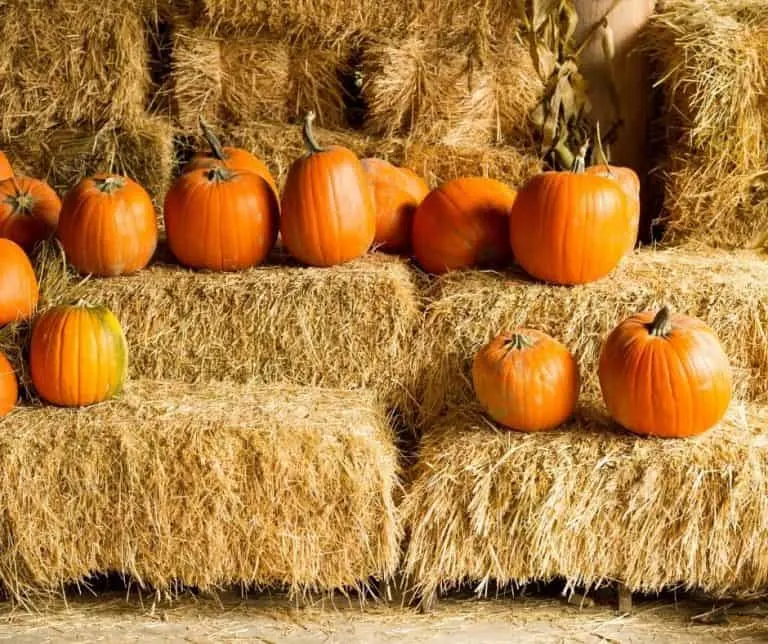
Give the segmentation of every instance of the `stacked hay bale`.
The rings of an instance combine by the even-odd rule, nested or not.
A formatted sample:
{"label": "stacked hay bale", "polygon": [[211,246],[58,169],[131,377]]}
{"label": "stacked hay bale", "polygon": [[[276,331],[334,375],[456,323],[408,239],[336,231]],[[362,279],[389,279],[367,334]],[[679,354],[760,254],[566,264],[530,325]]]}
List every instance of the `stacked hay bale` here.
{"label": "stacked hay bale", "polygon": [[768,233],[768,54],[768,7],[760,0],[683,0],[668,3],[649,25],[648,46],[655,57],[664,97],[664,124],[667,153],[665,164],[665,239],[675,243],[689,241],[737,249],[759,243]]}
{"label": "stacked hay bale", "polygon": [[156,20],[156,5],[152,0],[108,1],[96,13],[90,5],[70,0],[52,3],[41,0],[5,3],[0,24],[0,143],[19,171],[48,179],[59,192],[65,191],[84,174],[99,171],[123,172],[145,184],[156,199],[162,199],[173,169],[172,133],[167,120],[148,114],[152,81],[150,74],[150,27]]}

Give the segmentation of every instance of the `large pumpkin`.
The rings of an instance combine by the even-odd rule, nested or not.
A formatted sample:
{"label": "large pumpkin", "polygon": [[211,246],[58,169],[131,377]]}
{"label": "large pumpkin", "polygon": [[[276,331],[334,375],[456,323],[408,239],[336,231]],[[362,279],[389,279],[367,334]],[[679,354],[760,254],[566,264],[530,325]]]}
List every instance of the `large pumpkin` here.
{"label": "large pumpkin", "polygon": [[705,432],[723,418],[731,398],[731,376],[728,359],[713,331],[700,320],[680,314],[672,315],[665,306],[658,313],[644,312],[625,320],[609,334],[602,351],[599,367],[599,378],[604,399],[611,416],[626,429],[639,434],[666,437],[687,437]]}
{"label": "large pumpkin", "polygon": [[48,310],[39,317],[34,325],[30,346],[30,368],[32,382],[39,396],[48,403],[70,407],[85,406],[107,400],[121,391],[127,374],[128,356],[127,344],[120,324],[110,310],[104,307],[81,303],[71,306],[58,306]]}
{"label": "large pumpkin", "polygon": [[634,207],[617,181],[601,176],[585,172],[583,149],[570,172],[546,172],[531,178],[519,192],[510,216],[510,241],[516,261],[524,270],[537,279],[558,284],[581,284],[599,279],[612,271],[626,252],[635,221]]}
{"label": "large pumpkin", "polygon": [[312,132],[314,114],[310,112],[305,119],[303,134],[308,153],[292,164],[284,187],[281,211],[281,233],[283,243],[292,256],[304,264],[322,266],[340,264],[364,255],[374,240],[376,228],[376,214],[367,176],[359,159],[353,152],[343,147],[334,146],[323,148],[316,142]]}
{"label": "large pumpkin", "polygon": [[245,149],[227,146],[222,146],[218,138],[201,118],[200,124],[204,137],[209,146],[208,150],[198,152],[184,168],[183,172],[186,172],[203,168],[210,168],[222,164],[231,170],[238,170],[252,172],[262,177],[272,189],[276,200],[279,202],[279,191],[275,181],[266,164],[260,159]]}
{"label": "large pumpkin", "polygon": [[150,197],[140,185],[126,177],[114,175],[98,175],[81,180],[67,195],[62,208],[58,230],[58,237],[69,261],[79,273],[100,276],[114,276],[132,273],[146,267],[155,252],[158,236],[155,211]]}
{"label": "large pumpkin", "polygon": [[12,167],[6,155],[0,150],[0,181],[4,180],[13,176],[14,174]]}
{"label": "large pumpkin", "polygon": [[37,305],[39,297],[38,283],[31,263],[27,255],[22,248],[10,240],[0,238],[0,326],[13,322],[21,321],[29,318],[33,313]]}
{"label": "large pumpkin", "polygon": [[46,182],[33,178],[12,176],[0,183],[0,237],[9,239],[17,243],[27,252],[31,251],[37,243],[50,237],[56,229],[62,204],[57,194]]}
{"label": "large pumpkin", "polygon": [[519,329],[513,332],[499,335],[477,353],[473,361],[472,375],[475,392],[478,400],[492,419],[509,428],[521,431],[532,432],[553,429],[565,421],[573,414],[578,397],[580,381],[577,363],[573,356],[565,346],[545,333],[531,329]]}
{"label": "large pumpkin", "polygon": [[277,202],[268,183],[260,176],[251,172],[231,170],[222,165],[188,171],[179,177],[166,195],[164,212],[167,240],[170,249],[179,262],[189,267],[219,271],[230,271],[243,269],[260,264],[264,261],[276,241],[279,215]]}
{"label": "large pumpkin", "polygon": [[18,383],[15,371],[5,355],[0,352],[0,417],[6,416],[16,405],[18,398]]}
{"label": "large pumpkin", "polygon": [[414,254],[422,268],[431,273],[443,273],[448,271],[473,267],[486,268],[500,267],[511,260],[509,240],[509,214],[516,199],[516,192],[499,181],[480,177],[465,177],[448,181],[429,193],[414,214],[412,241]]}
{"label": "large pumpkin", "polygon": [[376,213],[376,229],[374,244],[384,252],[403,253],[409,251],[413,215],[416,209],[429,192],[429,187],[423,179],[411,170],[395,166],[385,160],[374,158],[365,158],[361,162],[371,185]]}

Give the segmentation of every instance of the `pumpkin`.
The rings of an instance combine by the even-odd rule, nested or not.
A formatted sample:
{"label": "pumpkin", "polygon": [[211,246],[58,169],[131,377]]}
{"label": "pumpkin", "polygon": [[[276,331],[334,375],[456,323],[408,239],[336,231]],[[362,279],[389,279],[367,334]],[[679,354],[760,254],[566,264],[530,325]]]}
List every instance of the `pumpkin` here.
{"label": "pumpkin", "polygon": [[672,315],[666,306],[657,313],[646,312],[633,316],[619,324],[609,335],[602,351],[599,366],[599,380],[606,405],[612,417],[621,425],[634,433],[664,437],[684,437],[696,435],[706,431],[722,419],[731,400],[731,376],[728,359],[715,334],[705,323],[695,318],[679,314]]}
{"label": "pumpkin", "polygon": [[578,397],[580,380],[577,363],[573,356],[563,344],[541,331],[523,328],[510,333],[500,334],[478,352],[473,361],[472,376],[475,392],[478,400],[489,416],[502,425],[519,431],[534,432],[552,429],[563,423],[573,414]]}
{"label": "pumpkin", "polygon": [[250,171],[260,176],[269,184],[274,194],[275,198],[279,203],[279,191],[275,181],[266,164],[256,156],[244,149],[233,147],[223,147],[217,137],[206,123],[200,118],[200,126],[209,149],[197,153],[184,168],[183,172],[186,172],[203,168],[210,168],[222,164],[231,170]]}
{"label": "pumpkin", "polygon": [[2,181],[15,175],[14,174],[12,167],[6,155],[0,150],[0,181]]}
{"label": "pumpkin", "polygon": [[27,255],[21,247],[11,240],[0,238],[0,326],[13,322],[17,322],[30,318],[37,305],[39,297],[38,283],[31,263]]}
{"label": "pumpkin", "polygon": [[75,305],[62,305],[49,309],[39,317],[34,325],[30,345],[30,369],[32,382],[38,394],[43,400],[56,405],[70,407],[85,406],[108,400],[121,391],[127,374],[128,354],[126,340],[119,322],[110,310],[102,306],[92,306],[82,302]]}
{"label": "pumpkin", "polygon": [[80,273],[101,276],[115,276],[135,272],[147,266],[157,247],[158,235],[155,211],[151,199],[142,186],[124,176],[101,174],[80,181],[66,196],[61,212],[57,234],[68,260]]}
{"label": "pumpkin", "polygon": [[314,137],[312,130],[314,115],[311,111],[305,118],[303,136],[308,153],[294,162],[289,171],[284,188],[281,211],[281,234],[283,243],[291,255],[304,264],[323,267],[344,263],[366,254],[374,239],[376,228],[376,214],[368,179],[359,158],[350,150],[341,146],[320,147]]}
{"label": "pumpkin", "polygon": [[9,239],[17,243],[27,252],[31,251],[37,243],[51,237],[57,226],[62,204],[56,192],[45,182],[34,178],[12,176],[0,183],[0,237]]}
{"label": "pumpkin", "polygon": [[276,200],[267,181],[255,173],[231,169],[219,165],[190,171],[181,175],[166,194],[164,214],[168,246],[179,262],[189,267],[219,271],[234,271],[257,265],[265,260],[276,240],[279,214]]}
{"label": "pumpkin", "polygon": [[4,354],[0,353],[0,417],[6,416],[16,405],[18,398],[18,383],[16,375],[12,365]]}
{"label": "pumpkin", "polygon": [[376,213],[376,230],[374,242],[383,252],[402,253],[409,251],[413,214],[416,209],[429,192],[429,188],[424,180],[411,170],[397,167],[384,160],[375,158],[366,158],[361,162],[371,185]]}
{"label": "pumpkin", "polygon": [[499,181],[480,177],[464,177],[448,181],[429,193],[415,212],[412,231],[412,241],[415,258],[426,271],[437,274],[471,267],[488,268],[499,267],[511,260],[508,216],[516,198],[516,192]]}
{"label": "pumpkin", "polygon": [[510,241],[516,261],[525,271],[537,279],[558,284],[581,284],[594,281],[610,273],[626,253],[635,218],[632,205],[619,184],[609,178],[585,172],[584,159],[586,145],[575,160],[571,172],[545,172],[530,179],[519,192],[510,216]]}

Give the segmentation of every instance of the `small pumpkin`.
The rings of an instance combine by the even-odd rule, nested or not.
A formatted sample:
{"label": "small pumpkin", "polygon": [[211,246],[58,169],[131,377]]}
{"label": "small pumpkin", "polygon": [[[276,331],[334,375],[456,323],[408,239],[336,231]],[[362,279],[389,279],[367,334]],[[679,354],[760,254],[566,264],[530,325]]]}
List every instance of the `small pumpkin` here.
{"label": "small pumpkin", "polygon": [[26,320],[34,313],[39,297],[39,288],[33,267],[27,255],[21,247],[11,240],[0,238],[0,326],[10,323]]}
{"label": "small pumpkin", "polygon": [[0,352],[0,417],[6,416],[16,405],[19,393],[18,386],[18,381],[13,367],[5,355]]}
{"label": "small pumpkin", "polygon": [[616,267],[627,250],[635,219],[634,207],[618,183],[608,178],[585,172],[584,156],[587,150],[585,145],[574,163],[571,172],[545,172],[530,179],[519,192],[510,216],[510,241],[516,261],[531,276],[547,282],[570,285],[592,282],[610,273]]}
{"label": "small pumpkin", "polygon": [[404,253],[409,250],[413,215],[416,209],[429,192],[429,187],[421,177],[409,169],[398,167],[384,160],[376,158],[364,158],[361,162],[371,185],[376,213],[376,230],[374,242],[383,252]]}
{"label": "small pumpkin", "polygon": [[218,138],[204,121],[200,118],[200,126],[209,149],[197,153],[184,168],[183,172],[213,167],[222,164],[231,170],[236,170],[252,172],[262,177],[269,185],[273,191],[275,198],[279,202],[279,191],[275,181],[267,165],[260,159],[245,149],[227,146],[222,146]]}
{"label": "small pumpkin", "polygon": [[512,260],[509,242],[509,214],[516,199],[516,192],[500,181],[481,177],[464,177],[448,181],[429,193],[414,213],[412,241],[415,258],[425,271],[436,274],[473,267],[484,268],[499,267]]}
{"label": "small pumpkin", "polygon": [[474,359],[472,370],[473,383],[477,398],[490,417],[502,425],[519,431],[536,432],[555,428],[572,416],[578,399],[580,380],[576,359],[564,345],[547,334],[537,330],[522,328],[510,333],[500,334],[478,352]]}
{"label": "small pumpkin", "polygon": [[79,273],[100,276],[114,276],[133,273],[147,266],[157,247],[158,235],[155,211],[151,199],[142,186],[127,177],[109,174],[100,174],[82,180],[66,195],[61,212],[57,234],[68,260]]}
{"label": "small pumpkin", "polygon": [[25,251],[30,252],[37,243],[51,237],[57,227],[62,204],[57,194],[46,182],[32,178],[11,176],[0,183],[0,237],[9,239],[20,245]]}
{"label": "small pumpkin", "polygon": [[0,151],[0,182],[13,176],[15,176],[11,165],[7,157],[4,152]]}
{"label": "small pumpkin", "polygon": [[714,332],[701,320],[681,314],[671,314],[666,306],[656,313],[644,312],[631,317],[621,323],[609,334],[602,351],[599,366],[599,379],[604,400],[611,415],[620,425],[637,434],[665,437],[689,437],[705,432],[722,419],[730,403],[732,383],[728,359]]}
{"label": "small pumpkin", "polygon": [[344,263],[366,254],[374,239],[376,228],[376,215],[373,199],[366,174],[358,157],[350,150],[341,146],[320,147],[312,133],[313,113],[309,111],[304,120],[303,136],[307,154],[293,162],[288,174],[283,193],[280,228],[283,243],[291,255],[304,264],[323,267]]}
{"label": "small pumpkin", "polygon": [[265,260],[277,238],[279,211],[271,188],[264,178],[252,172],[230,169],[221,164],[184,173],[174,183],[165,198],[164,215],[168,246],[179,262],[188,267],[218,271],[235,271],[258,265]]}
{"label": "small pumpkin", "polygon": [[128,351],[125,336],[118,320],[110,310],[102,306],[92,306],[81,302],[75,305],[63,305],[54,307],[41,314],[34,325],[30,345],[30,369],[32,382],[39,396],[51,404],[68,407],[85,406],[108,400],[121,391],[127,375]]}

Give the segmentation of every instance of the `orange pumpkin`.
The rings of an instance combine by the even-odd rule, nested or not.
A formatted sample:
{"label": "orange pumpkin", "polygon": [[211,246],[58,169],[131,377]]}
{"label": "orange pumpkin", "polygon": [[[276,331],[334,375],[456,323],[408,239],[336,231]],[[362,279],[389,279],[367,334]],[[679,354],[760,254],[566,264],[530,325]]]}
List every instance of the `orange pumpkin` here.
{"label": "orange pumpkin", "polygon": [[499,267],[512,260],[509,242],[509,213],[516,199],[516,192],[499,181],[480,177],[465,177],[448,181],[429,193],[413,215],[412,243],[415,257],[424,270],[436,274],[473,267],[486,268]]}
{"label": "orange pumpkin", "polygon": [[634,217],[632,206],[618,183],[608,178],[585,172],[584,161],[585,145],[570,172],[545,172],[530,179],[518,194],[510,218],[510,240],[515,259],[524,270],[537,279],[558,284],[581,284],[596,280],[608,274],[616,267],[626,251]]}
{"label": "orange pumpkin", "polygon": [[685,437],[699,434],[711,428],[723,418],[731,399],[731,375],[728,359],[713,331],[700,320],[680,314],[671,315],[665,306],[656,314],[646,312],[630,317],[613,330],[607,339],[600,358],[599,377],[604,400],[612,417],[625,428],[638,434],[665,437]]}
{"label": "orange pumpkin", "polygon": [[430,190],[425,181],[414,172],[406,168],[399,168],[384,160],[375,158],[365,158],[361,162],[370,182],[373,193],[374,205],[376,212],[376,230],[374,242],[384,252],[401,253],[409,251],[413,214]]}
{"label": "orange pumpkin", "polygon": [[127,374],[128,356],[127,344],[120,324],[110,310],[104,307],[79,303],[71,306],[62,305],[49,309],[38,318],[34,326],[30,346],[30,369],[32,382],[38,394],[43,400],[56,405],[70,407],[85,406],[108,400],[121,391]]}
{"label": "orange pumpkin", "polygon": [[49,238],[56,229],[62,204],[56,192],[45,182],[33,178],[12,176],[0,183],[0,237],[9,239],[17,243],[27,252],[31,251],[37,243]]}
{"label": "orange pumpkin", "polygon": [[577,362],[565,346],[545,333],[535,330],[522,328],[513,332],[499,335],[477,353],[473,362],[472,377],[477,399],[492,419],[506,427],[520,431],[534,432],[552,429],[563,423],[573,414],[579,394],[580,380]]}
{"label": "orange pumpkin", "polygon": [[12,167],[6,155],[0,150],[0,181],[2,181],[15,175],[14,174]]}
{"label": "orange pumpkin", "polygon": [[4,417],[15,407],[19,395],[17,378],[13,367],[4,354],[0,353],[0,417]]}
{"label": "orange pumpkin", "polygon": [[205,122],[201,118],[200,126],[210,150],[198,152],[184,168],[183,172],[186,172],[203,168],[210,168],[222,164],[231,170],[236,170],[252,172],[262,177],[269,185],[273,191],[275,198],[279,203],[279,191],[275,181],[266,164],[256,156],[244,149],[233,147],[222,147],[220,141]]}
{"label": "orange pumpkin", "polygon": [[168,246],[179,262],[189,267],[219,271],[234,271],[257,265],[264,261],[276,241],[279,215],[276,201],[269,185],[262,177],[251,172],[235,170],[220,165],[186,172],[179,177],[166,195],[164,213]]}
{"label": "orange pumpkin", "polygon": [[289,171],[284,190],[281,211],[281,233],[283,243],[292,256],[304,264],[322,266],[340,264],[364,255],[374,240],[376,228],[376,214],[368,179],[359,158],[351,150],[336,146],[321,148],[315,140],[312,131],[314,114],[310,112],[305,119],[303,134],[308,153],[293,163]]}
{"label": "orange pumpkin", "polygon": [[66,196],[59,220],[58,237],[69,261],[79,273],[100,276],[114,276],[133,273],[147,266],[155,251],[157,245],[158,235],[155,211],[150,197],[140,185],[124,176],[100,174],[93,177],[81,180]]}
{"label": "orange pumpkin", "polygon": [[13,322],[17,322],[30,318],[37,305],[39,297],[38,283],[31,263],[24,250],[13,241],[0,238],[0,326]]}

